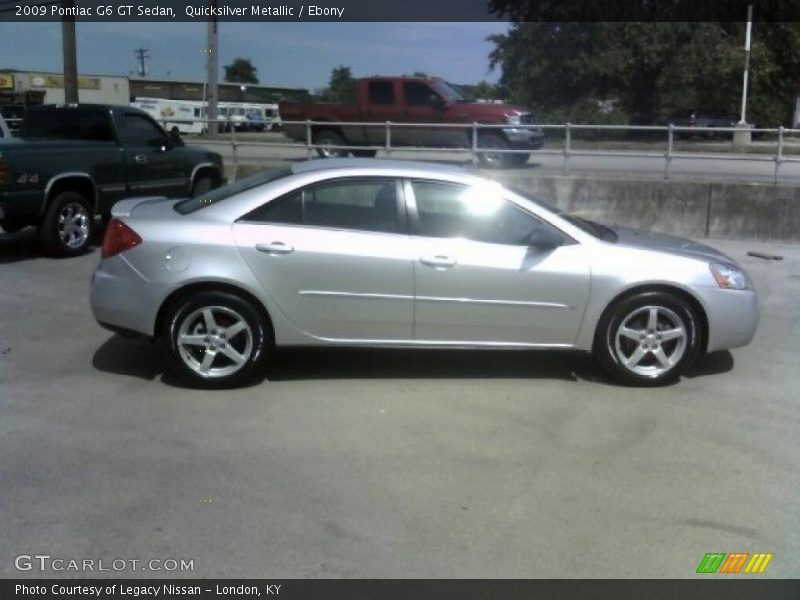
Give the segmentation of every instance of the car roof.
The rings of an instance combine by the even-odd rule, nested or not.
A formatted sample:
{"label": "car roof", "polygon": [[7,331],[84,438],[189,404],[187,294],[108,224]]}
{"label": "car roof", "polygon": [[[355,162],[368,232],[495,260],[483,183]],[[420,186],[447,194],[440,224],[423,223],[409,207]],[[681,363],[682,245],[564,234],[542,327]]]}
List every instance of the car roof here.
{"label": "car roof", "polygon": [[435,175],[445,173],[459,175],[465,175],[469,174],[464,168],[459,166],[413,161],[360,158],[337,158],[333,159],[324,159],[310,160],[294,163],[290,168],[293,174],[301,174],[334,170],[354,169],[383,171],[387,170],[418,173],[422,171]]}

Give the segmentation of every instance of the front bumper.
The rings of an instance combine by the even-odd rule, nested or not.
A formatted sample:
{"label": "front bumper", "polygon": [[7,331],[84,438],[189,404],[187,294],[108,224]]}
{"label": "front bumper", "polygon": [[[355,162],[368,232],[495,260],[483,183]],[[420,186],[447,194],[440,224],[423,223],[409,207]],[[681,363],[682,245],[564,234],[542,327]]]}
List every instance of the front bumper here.
{"label": "front bumper", "polygon": [[0,222],[7,222],[16,224],[21,226],[26,225],[34,225],[38,224],[43,208],[43,195],[41,191],[37,190],[28,190],[16,191],[0,191]]}
{"label": "front bumper", "polygon": [[708,320],[708,336],[707,351],[709,352],[745,346],[751,342],[757,329],[760,317],[757,295],[754,290],[730,290],[713,287],[694,288],[705,307]]}
{"label": "front bumper", "polygon": [[510,145],[514,149],[527,149],[534,150],[539,149],[544,146],[544,132],[540,129],[535,129],[515,128],[505,128],[502,130],[506,137]]}

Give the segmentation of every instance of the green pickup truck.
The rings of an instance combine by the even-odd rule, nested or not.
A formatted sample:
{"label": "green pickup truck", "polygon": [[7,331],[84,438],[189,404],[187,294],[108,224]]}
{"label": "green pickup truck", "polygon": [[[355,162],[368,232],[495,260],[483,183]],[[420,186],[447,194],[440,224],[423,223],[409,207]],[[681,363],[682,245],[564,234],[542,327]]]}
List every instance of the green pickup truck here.
{"label": "green pickup truck", "polygon": [[17,138],[0,138],[0,228],[9,233],[28,226],[37,226],[41,243],[54,254],[75,255],[86,250],[91,242],[96,215],[107,218],[114,203],[121,199],[136,196],[158,196],[179,197],[199,194],[224,183],[222,158],[219,154],[195,147],[186,147],[177,135],[167,133],[143,111],[125,106],[83,105],[49,105],[29,109]]}

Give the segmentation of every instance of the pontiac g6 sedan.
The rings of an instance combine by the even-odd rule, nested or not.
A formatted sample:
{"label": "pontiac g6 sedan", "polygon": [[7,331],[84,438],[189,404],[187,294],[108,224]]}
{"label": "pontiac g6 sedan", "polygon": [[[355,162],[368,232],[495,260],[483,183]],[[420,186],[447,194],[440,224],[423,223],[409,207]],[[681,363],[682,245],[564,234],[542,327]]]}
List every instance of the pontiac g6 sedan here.
{"label": "pontiac g6 sedan", "polygon": [[284,170],[268,171],[191,199],[139,198],[117,202],[103,243],[102,260],[92,279],[91,302],[97,322],[115,331],[132,332],[161,341],[169,369],[187,383],[207,388],[241,385],[261,374],[277,346],[349,346],[431,348],[571,349],[590,351],[609,373],[623,383],[650,386],[674,380],[702,353],[749,344],[758,324],[757,296],[746,273],[730,258],[709,247],[675,237],[609,227],[560,212],[531,197],[459,169],[409,162],[344,159],[298,163]]}

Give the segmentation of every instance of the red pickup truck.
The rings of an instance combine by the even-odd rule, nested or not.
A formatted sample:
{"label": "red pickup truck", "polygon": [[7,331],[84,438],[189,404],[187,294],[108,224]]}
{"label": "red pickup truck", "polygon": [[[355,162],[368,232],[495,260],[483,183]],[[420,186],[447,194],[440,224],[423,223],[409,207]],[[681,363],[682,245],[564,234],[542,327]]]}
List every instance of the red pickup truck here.
{"label": "red pickup truck", "polygon": [[312,142],[321,147],[316,150],[322,157],[343,157],[351,153],[355,156],[374,157],[377,150],[345,148],[349,146],[384,146],[386,142],[386,126],[367,126],[360,123],[378,123],[407,124],[420,123],[465,124],[465,127],[391,127],[391,146],[467,148],[472,146],[472,123],[506,125],[506,127],[480,129],[476,146],[483,151],[477,156],[485,167],[501,167],[524,164],[530,156],[526,153],[513,154],[490,151],[513,149],[534,150],[543,147],[544,137],[542,129],[518,127],[534,123],[530,110],[512,105],[468,102],[458,90],[439,78],[397,77],[371,77],[357,80],[357,103],[353,105],[282,102],[279,109],[286,135],[294,140],[306,142],[308,133],[306,124],[291,124],[286,121],[312,121]]}

